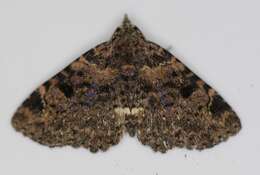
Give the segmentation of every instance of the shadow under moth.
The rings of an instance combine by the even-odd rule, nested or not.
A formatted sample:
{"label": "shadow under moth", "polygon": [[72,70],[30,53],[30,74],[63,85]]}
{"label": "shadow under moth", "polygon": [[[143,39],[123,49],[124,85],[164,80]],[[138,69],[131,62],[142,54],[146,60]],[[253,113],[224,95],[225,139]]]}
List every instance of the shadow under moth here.
{"label": "shadow under moth", "polygon": [[75,147],[89,148],[91,152],[106,151],[110,146],[118,144],[124,133],[137,137],[142,144],[148,145],[155,151],[165,152],[175,147],[184,147],[190,149],[203,149],[212,147],[217,144],[238,133],[241,128],[240,120],[236,114],[220,95],[174,56],[166,50],[153,42],[146,40],[141,31],[125,16],[122,25],[117,28],[109,41],[100,44],[83,54],[60,72],[40,86],[25,100],[15,113],[11,121],[14,128],[38,143],[52,147],[69,145]]}

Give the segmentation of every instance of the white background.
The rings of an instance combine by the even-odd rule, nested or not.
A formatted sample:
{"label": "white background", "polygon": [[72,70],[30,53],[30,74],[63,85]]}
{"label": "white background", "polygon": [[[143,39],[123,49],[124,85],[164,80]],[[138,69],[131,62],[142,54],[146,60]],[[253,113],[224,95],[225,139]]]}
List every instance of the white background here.
{"label": "white background", "polygon": [[[92,1],[82,0],[64,1],[45,0],[41,1],[31,0],[0,0],[0,174],[34,174],[107,174],[119,175],[136,174],[162,175],[167,174],[217,174],[259,174],[260,158],[260,108],[259,104],[260,94],[260,60],[260,0],[164,0],[160,1],[146,0],[98,0]],[[201,77],[221,93],[240,116],[243,127],[238,135],[215,147],[204,151],[191,151],[184,149],[177,149],[169,151],[165,154],[155,153],[148,147],[142,146],[136,139],[125,136],[120,143],[104,153],[91,154],[87,149],[75,149],[68,147],[52,149],[38,144],[14,131],[10,124],[10,120],[16,109],[29,94],[38,86],[83,53],[101,42],[108,40],[116,27],[121,23],[124,13],[128,13],[129,17],[145,34],[146,38],[155,42],[166,48],[171,47],[170,51]]]}

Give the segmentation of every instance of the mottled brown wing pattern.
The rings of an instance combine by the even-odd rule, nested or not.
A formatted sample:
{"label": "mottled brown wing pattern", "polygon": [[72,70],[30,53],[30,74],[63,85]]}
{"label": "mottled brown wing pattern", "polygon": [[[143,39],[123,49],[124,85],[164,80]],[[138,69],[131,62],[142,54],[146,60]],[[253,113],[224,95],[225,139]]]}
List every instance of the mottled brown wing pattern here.
{"label": "mottled brown wing pattern", "polygon": [[144,104],[145,108],[144,113],[145,116],[138,127],[137,132],[138,139],[145,145],[149,145],[156,151],[164,152],[175,147],[185,147],[189,149],[202,149],[211,147],[225,140],[229,137],[237,133],[241,128],[241,124],[239,119],[236,114],[217,92],[192,72],[177,59],[173,56],[171,56],[171,61],[153,68],[145,67],[141,70],[140,77],[141,78],[145,88],[149,88]]}
{"label": "mottled brown wing pattern", "polygon": [[98,149],[105,150],[110,146],[118,143],[123,133],[123,124],[121,119],[115,116],[112,104],[116,97],[111,85],[114,82],[117,72],[111,69],[106,69],[100,70],[93,64],[88,63],[83,56],[81,57],[38,88],[30,96],[17,111],[12,119],[12,123],[16,130],[20,131],[25,135],[40,143],[51,147],[56,146],[70,145],[74,147],[82,146],[88,148],[93,152],[97,151]]}
{"label": "mottled brown wing pattern", "polygon": [[93,152],[100,150],[106,151],[110,146],[117,144],[126,131],[131,137],[136,135],[142,144],[151,146],[153,150],[163,152],[176,147],[185,147],[191,149],[202,149],[211,147],[225,140],[230,136],[235,135],[241,128],[240,120],[232,109],[219,94],[185,66],[175,57],[155,43],[146,40],[140,30],[125,17],[123,24],[117,28],[110,40],[99,45],[85,53],[60,72],[34,91],[17,110],[12,119],[12,124],[16,130],[42,144],[52,147],[70,145],[74,147],[83,147],[88,148]]}

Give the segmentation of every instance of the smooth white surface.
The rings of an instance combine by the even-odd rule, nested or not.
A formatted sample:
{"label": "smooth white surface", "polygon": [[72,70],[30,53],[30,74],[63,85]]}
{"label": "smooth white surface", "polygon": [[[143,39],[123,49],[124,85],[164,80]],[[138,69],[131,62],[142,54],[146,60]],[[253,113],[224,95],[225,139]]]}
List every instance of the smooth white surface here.
{"label": "smooth white surface", "polygon": [[[0,0],[0,160],[0,174],[24,174],[28,175],[43,174],[108,174],[119,175],[150,174],[154,175],[175,174],[217,174],[259,174],[260,140],[260,111],[259,106],[260,92],[260,25],[259,21],[260,11],[260,0],[166,0],[162,1],[144,0],[97,0],[89,1],[85,0],[61,1],[46,0],[42,1],[28,0]],[[109,39],[114,30],[121,22],[124,13],[128,13],[129,17],[145,34],[146,38],[155,42],[166,48],[172,47],[171,52],[177,56],[196,73],[219,91],[237,112],[242,120],[243,129],[238,135],[211,149],[200,152],[181,149],[169,151],[165,154],[155,153],[149,148],[141,145],[136,138],[124,137],[119,145],[112,147],[108,152],[93,154],[84,149],[75,149],[68,147],[52,149],[40,145],[14,131],[10,124],[10,120],[16,109],[27,96],[39,85],[83,53],[101,42]]]}

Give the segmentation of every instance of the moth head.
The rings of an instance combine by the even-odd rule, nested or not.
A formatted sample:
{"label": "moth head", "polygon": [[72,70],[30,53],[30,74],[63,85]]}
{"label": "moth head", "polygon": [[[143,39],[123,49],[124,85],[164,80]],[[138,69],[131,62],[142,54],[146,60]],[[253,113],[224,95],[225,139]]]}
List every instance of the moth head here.
{"label": "moth head", "polygon": [[144,36],[140,30],[134,25],[131,23],[127,16],[126,14],[121,25],[115,31],[110,41],[112,45],[113,49],[114,56],[117,55],[116,57],[126,57],[129,59],[134,56],[132,55],[138,51],[136,50],[140,50],[145,42],[144,43],[145,39]]}
{"label": "moth head", "polygon": [[142,33],[138,28],[138,27],[132,24],[127,15],[125,15],[123,20],[122,24],[118,27],[117,28],[113,34],[111,39],[113,43],[114,42],[118,42],[119,40],[123,42],[124,41],[130,42],[133,41],[143,40],[145,39]]}

